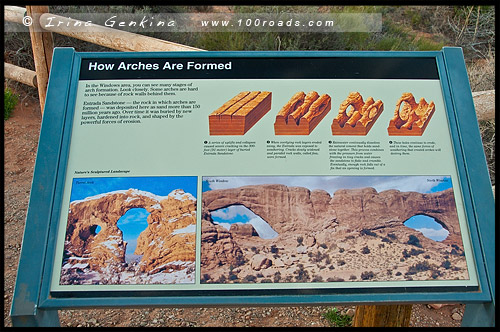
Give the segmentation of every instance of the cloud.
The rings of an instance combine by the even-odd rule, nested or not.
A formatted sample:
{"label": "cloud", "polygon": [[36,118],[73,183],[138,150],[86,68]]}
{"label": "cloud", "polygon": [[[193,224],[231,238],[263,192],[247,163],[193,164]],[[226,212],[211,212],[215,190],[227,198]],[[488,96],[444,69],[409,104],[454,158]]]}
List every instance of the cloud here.
{"label": "cloud", "polygon": [[213,218],[214,217],[219,218],[223,220],[232,220],[236,218],[237,217],[245,217],[246,220],[250,219],[256,216],[253,212],[244,206],[242,205],[233,205],[226,208],[217,210],[211,212]]}
{"label": "cloud", "polygon": [[439,229],[425,228],[418,228],[420,229],[415,229],[423,233],[424,236],[433,240],[438,241],[443,241],[450,234],[447,230],[443,228]]}

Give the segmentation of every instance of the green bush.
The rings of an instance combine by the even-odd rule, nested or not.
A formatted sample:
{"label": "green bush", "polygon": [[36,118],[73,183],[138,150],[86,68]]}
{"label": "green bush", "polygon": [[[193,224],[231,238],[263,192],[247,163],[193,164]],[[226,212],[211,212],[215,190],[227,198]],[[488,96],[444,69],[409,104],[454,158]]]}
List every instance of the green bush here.
{"label": "green bush", "polygon": [[409,241],[408,239],[407,244],[422,248],[422,246],[419,239],[414,235],[410,235],[409,237]]}
{"label": "green bush", "polygon": [[337,308],[332,308],[326,312],[321,315],[328,321],[328,323],[333,327],[347,327],[351,326],[352,322],[352,317],[340,313]]}
{"label": "green bush", "polygon": [[4,120],[6,120],[10,117],[12,112],[17,104],[19,100],[19,96],[13,93],[10,89],[6,88],[4,91]]}

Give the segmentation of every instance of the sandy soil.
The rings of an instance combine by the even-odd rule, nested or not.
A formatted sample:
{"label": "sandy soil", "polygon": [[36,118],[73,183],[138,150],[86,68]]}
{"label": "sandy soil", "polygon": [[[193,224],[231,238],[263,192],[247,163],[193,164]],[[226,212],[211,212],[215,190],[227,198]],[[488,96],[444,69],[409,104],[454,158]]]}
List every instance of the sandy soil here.
{"label": "sandy soil", "polygon": [[[321,315],[334,306],[305,306],[303,307],[249,307],[227,308],[157,308],[123,309],[63,310],[59,312],[61,326],[67,327],[108,326],[134,327],[213,326],[229,327],[242,326],[274,326],[278,327],[293,326],[329,326],[327,320]],[[12,326],[9,314],[14,288],[26,214],[28,205],[41,120],[39,103],[37,99],[23,95],[11,118],[4,122],[4,265],[4,326]],[[435,310],[426,304],[413,305],[410,325],[416,327],[459,327],[465,306],[461,304],[447,305]],[[336,306],[343,313],[354,314],[354,306]]]}

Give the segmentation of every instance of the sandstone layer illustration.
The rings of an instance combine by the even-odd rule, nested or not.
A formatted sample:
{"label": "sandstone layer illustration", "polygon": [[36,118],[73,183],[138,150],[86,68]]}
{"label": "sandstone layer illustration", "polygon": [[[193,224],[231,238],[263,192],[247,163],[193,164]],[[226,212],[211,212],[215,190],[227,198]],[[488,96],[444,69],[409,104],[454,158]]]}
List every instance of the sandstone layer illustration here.
{"label": "sandstone layer illustration", "polygon": [[331,97],[327,94],[320,95],[315,91],[310,91],[307,95],[302,91],[292,96],[292,97],[283,107],[276,116],[274,125],[275,135],[309,135],[324,117],[327,115],[331,108]]}
{"label": "sandstone layer illustration", "polygon": [[391,119],[387,130],[390,136],[420,136],[423,134],[435,111],[435,105],[433,101],[427,103],[425,99],[421,98],[418,104],[416,102],[412,93],[403,93],[401,97],[397,102],[393,118]]}
{"label": "sandstone layer illustration", "polygon": [[209,115],[209,131],[210,135],[243,135],[251,128],[271,109],[272,93],[265,91],[246,91],[240,93],[225,103],[220,107]]}
{"label": "sandstone layer illustration", "polygon": [[[149,283],[175,283],[177,279],[184,281],[194,278],[196,207],[196,198],[180,189],[174,190],[167,196],[158,196],[144,191],[130,189],[103,194],[70,203],[60,284],[84,284],[89,283],[106,284],[138,283],[142,280]],[[125,257],[127,243],[123,239],[123,233],[117,225],[119,219],[129,210],[135,208],[143,208],[150,213],[147,219],[148,226],[139,236],[134,254],[142,257],[136,266],[127,263]],[[95,232],[99,225],[101,231]]]}
{"label": "sandstone layer illustration", "polygon": [[367,135],[369,131],[383,111],[384,107],[383,102],[380,100],[375,101],[371,96],[365,102],[359,92],[351,92],[347,98],[340,105],[338,114],[334,119],[331,126],[332,131],[332,135]]}
{"label": "sandstone layer illustration", "polygon": [[[372,188],[338,190],[332,197],[327,191],[272,184],[206,191],[203,195],[202,206],[201,263],[201,283],[313,282],[354,281],[442,280],[469,279],[452,189],[430,194],[392,190],[378,192]],[[261,239],[250,224],[233,224],[227,229],[213,221],[211,214],[218,210],[233,205],[243,205],[262,218],[277,232],[278,236],[272,239]],[[440,242],[429,239],[420,232],[404,225],[405,220],[416,215],[432,216],[449,234],[445,240]]]}

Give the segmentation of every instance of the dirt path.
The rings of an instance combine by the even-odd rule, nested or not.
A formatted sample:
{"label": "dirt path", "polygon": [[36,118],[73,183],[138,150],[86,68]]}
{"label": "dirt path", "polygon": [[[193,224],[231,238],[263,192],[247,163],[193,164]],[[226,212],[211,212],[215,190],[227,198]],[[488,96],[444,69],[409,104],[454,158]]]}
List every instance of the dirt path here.
{"label": "dirt path", "polygon": [[[248,326],[274,326],[278,327],[293,326],[308,327],[329,326],[327,320],[321,315],[333,306],[307,306],[305,307],[249,307],[227,308],[155,308],[131,309],[60,310],[61,326],[70,327],[99,326],[145,327],[176,326],[221,326],[225,327]],[[12,326],[9,314],[12,299],[28,204],[41,120],[39,102],[33,98],[22,96],[11,118],[4,122],[4,252],[4,326]],[[411,326],[418,327],[460,327],[464,305],[456,304],[433,309],[424,304],[413,306]],[[354,306],[337,306],[340,310],[353,314]]]}

